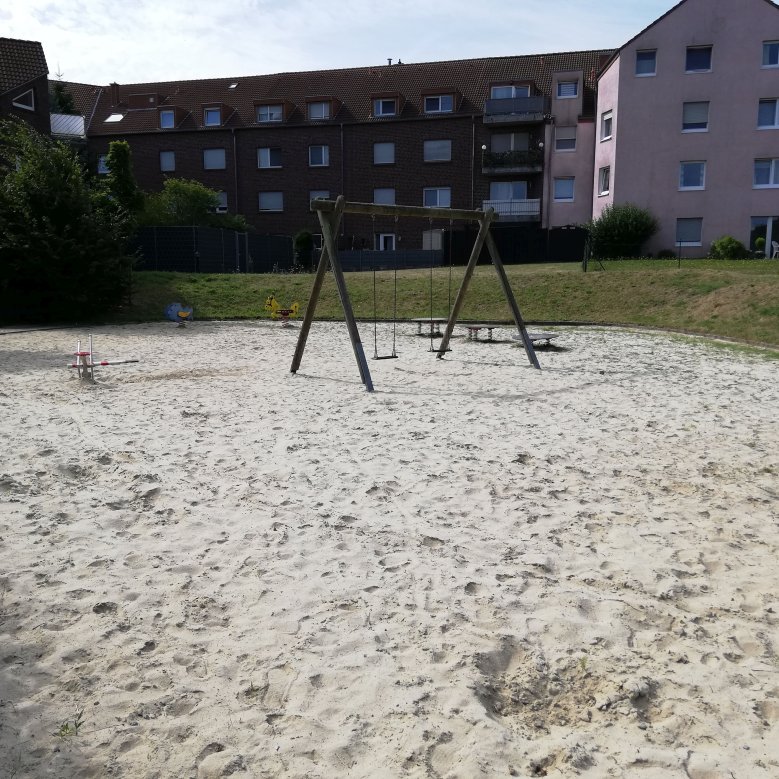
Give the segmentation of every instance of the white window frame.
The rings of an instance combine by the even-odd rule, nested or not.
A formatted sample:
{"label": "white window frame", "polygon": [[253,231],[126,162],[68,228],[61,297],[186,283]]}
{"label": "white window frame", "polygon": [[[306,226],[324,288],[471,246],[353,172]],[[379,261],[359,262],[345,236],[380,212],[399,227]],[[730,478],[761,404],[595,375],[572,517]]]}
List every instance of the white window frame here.
{"label": "white window frame", "polygon": [[[707,73],[712,72],[713,64],[713,45],[700,45],[698,46],[689,46],[686,48],[685,59],[685,74]],[[687,59],[691,51],[702,51],[707,49],[709,52],[709,63],[708,68],[688,69]]]}
{"label": "white window frame", "polygon": [[215,208],[216,213],[228,213],[228,199],[227,192],[223,191],[216,191],[218,202]]}
{"label": "white window frame", "polygon": [[611,140],[613,131],[613,110],[606,111],[601,114],[600,133],[600,140],[603,141]]}
{"label": "white window frame", "polygon": [[[645,50],[637,50],[636,53],[635,70],[634,75],[640,78],[656,76],[657,68],[657,49],[647,49]],[[653,68],[651,72],[639,72],[639,55],[646,55],[649,54],[653,54],[652,60]]]}
{"label": "white window frame", "polygon": [[171,109],[163,109],[159,111],[159,121],[160,129],[173,129],[175,126],[175,111]]}
{"label": "white window frame", "polygon": [[97,164],[97,171],[98,175],[106,175],[110,173],[110,171],[107,165],[107,154],[98,155]]}
{"label": "white window frame", "polygon": [[[700,217],[694,217],[690,218],[677,218],[676,222],[675,245],[678,247],[697,247],[702,246],[702,237],[703,219]],[[692,241],[679,239],[680,227],[682,223],[692,223],[697,222],[699,226],[699,232],[698,239]]]}
{"label": "white window frame", "polygon": [[[374,117],[390,117],[398,115],[398,99],[395,97],[390,97],[388,98],[375,98],[373,101],[373,113]],[[389,109],[391,104],[391,111]]]}
{"label": "white window frame", "polygon": [[[222,147],[217,147],[215,148],[203,149],[203,170],[226,170],[226,150]],[[207,164],[207,156],[209,152],[221,152],[221,164]],[[209,156],[219,156],[213,154]]]}
{"label": "white window frame", "polygon": [[422,251],[439,251],[443,249],[443,239],[444,229],[439,228],[422,231]]}
{"label": "white window frame", "polygon": [[283,104],[264,104],[256,106],[256,119],[257,123],[279,123],[283,121]]}
{"label": "white window frame", "polygon": [[[309,167],[329,167],[329,145],[320,144],[309,145]],[[321,162],[313,162],[314,150],[320,150],[321,154]]]}
{"label": "white window frame", "polygon": [[[759,158],[754,160],[753,179],[753,188],[758,189],[768,189],[779,188],[779,158]],[[768,184],[757,183],[758,178],[757,173],[759,163],[767,163],[768,175]]]}
{"label": "white window frame", "polygon": [[[176,169],[175,150],[163,150],[159,152],[160,168],[160,172],[174,172]],[[164,160],[170,161],[167,167]]]}
{"label": "white window frame", "polygon": [[[440,95],[428,95],[424,97],[424,113],[428,114],[453,113],[454,100],[452,94],[442,94]],[[444,106],[448,100],[448,107]],[[436,105],[438,107],[432,107]]]}
{"label": "white window frame", "polygon": [[[377,142],[373,144],[373,165],[389,165],[395,163],[395,142]],[[391,160],[377,160],[377,156],[382,156],[376,152],[391,150]]]}
{"label": "white window frame", "polygon": [[[701,160],[680,161],[678,188],[681,191],[700,191],[705,190],[706,180],[706,161]],[[700,166],[701,177],[701,184],[685,186],[684,182],[685,176],[685,170],[686,166]]]}
{"label": "white window frame", "polygon": [[[695,133],[708,132],[710,120],[710,101],[685,101],[683,104],[682,128],[681,129],[682,133]],[[685,128],[685,106],[699,105],[706,105],[706,127],[695,127]],[[701,124],[699,123],[690,123],[693,124]]]}
{"label": "white window frame", "polygon": [[331,105],[330,101],[316,101],[307,103],[307,117],[309,121],[318,121],[329,120],[331,117]]}
{"label": "white window frame", "polygon": [[766,69],[779,68],[779,41],[777,40],[763,42],[763,51],[762,68]]}
{"label": "white window frame", "polygon": [[[35,94],[34,89],[30,88],[16,96],[16,97],[12,99],[12,105],[17,108],[33,112],[36,110]],[[29,95],[29,101],[24,101]]]}
{"label": "white window frame", "polygon": [[[530,97],[530,89],[529,85],[515,85],[505,84],[503,85],[493,85],[490,89],[490,95],[491,99],[513,99],[519,97]],[[501,90],[508,90],[510,94],[500,95]]]}
{"label": "white window frame", "polygon": [[[276,213],[283,212],[284,208],[283,191],[260,191],[258,194],[258,204],[259,212],[274,212]],[[279,196],[280,202],[280,207],[269,207],[263,208],[263,196],[269,197],[272,196]]]}
{"label": "white window frame", "polygon": [[[257,165],[258,169],[278,169],[282,168],[281,155],[281,147],[259,147],[257,150]],[[278,156],[278,164],[273,164],[273,152],[277,152]]]}
{"label": "white window frame", "polygon": [[[216,127],[222,125],[221,108],[218,106],[210,106],[203,109],[203,125],[207,127]],[[213,121],[215,117],[216,121]]]}
{"label": "white window frame", "polygon": [[451,208],[451,187],[427,187],[423,189],[423,206],[428,207]]}
{"label": "white window frame", "polygon": [[396,201],[396,192],[395,188],[374,188],[373,193],[373,204],[391,205],[395,205]]}
{"label": "white window frame", "polygon": [[[574,81],[568,80],[562,80],[557,83],[556,95],[557,99],[574,99],[578,98],[579,92],[578,86],[580,85],[578,79]],[[567,88],[572,88],[572,94],[565,94],[568,90]]]}
{"label": "white window frame", "polygon": [[[450,162],[452,159],[452,141],[449,139],[433,139],[423,141],[423,162]],[[439,153],[446,156],[436,156],[436,144],[444,145]]]}
{"label": "white window frame", "polygon": [[[396,234],[392,233],[376,233],[374,237],[374,246],[376,251],[395,251],[397,242]],[[384,246],[384,239],[392,239],[389,242],[392,246]]]}
{"label": "white window frame", "polygon": [[604,196],[610,194],[610,166],[604,166],[599,169],[598,178],[598,196]]}
{"label": "white window frame", "polygon": [[[553,196],[554,202],[561,203],[570,203],[575,201],[575,177],[569,176],[562,177],[556,177],[553,181]],[[562,185],[563,182],[570,182],[571,192],[570,196],[561,196],[558,192],[558,185]]]}
{"label": "white window frame", "polygon": [[[758,120],[758,129],[779,129],[779,99],[775,98],[759,99]],[[763,104],[769,104],[773,102],[773,114],[774,112],[773,124],[760,124],[760,106]]]}
{"label": "white window frame", "polygon": [[[577,127],[575,126],[567,126],[555,127],[555,151],[563,153],[576,152],[577,136]],[[573,145],[569,148],[561,148],[560,141],[572,141]],[[559,136],[560,131],[573,131],[572,137]]]}

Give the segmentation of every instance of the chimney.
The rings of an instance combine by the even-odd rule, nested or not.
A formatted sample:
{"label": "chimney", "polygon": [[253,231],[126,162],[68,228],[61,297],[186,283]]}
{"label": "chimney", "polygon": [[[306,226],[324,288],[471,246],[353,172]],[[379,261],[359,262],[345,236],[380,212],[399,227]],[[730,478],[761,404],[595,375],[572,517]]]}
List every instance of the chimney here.
{"label": "chimney", "polygon": [[119,85],[115,82],[110,83],[111,93],[111,105],[114,107],[118,105],[119,101]]}
{"label": "chimney", "polygon": [[392,58],[388,58],[388,65],[392,66]]}

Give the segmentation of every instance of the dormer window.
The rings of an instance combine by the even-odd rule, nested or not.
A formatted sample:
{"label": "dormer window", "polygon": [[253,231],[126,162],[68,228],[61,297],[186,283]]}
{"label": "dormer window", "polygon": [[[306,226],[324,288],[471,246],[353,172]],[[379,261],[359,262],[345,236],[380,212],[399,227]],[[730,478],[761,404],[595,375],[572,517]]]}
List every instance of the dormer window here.
{"label": "dormer window", "polygon": [[307,103],[307,116],[309,120],[326,120],[331,118],[331,103],[328,101],[317,101]]}
{"label": "dormer window", "polygon": [[443,95],[433,95],[425,96],[424,101],[424,109],[425,113],[449,113],[453,111],[453,97],[450,93]]}
{"label": "dormer window", "polygon": [[557,85],[557,99],[572,99],[578,97],[578,81],[560,81]]}
{"label": "dormer window", "polygon": [[203,122],[205,127],[221,126],[222,122],[221,115],[221,108],[217,106],[215,107],[206,107],[203,111]]}
{"label": "dormer window", "polygon": [[391,98],[378,98],[373,100],[373,111],[375,117],[381,117],[396,116],[398,112],[397,107],[398,99],[393,97]]}
{"label": "dormer window", "polygon": [[172,129],[175,125],[175,111],[170,109],[159,110],[160,129]]}
{"label": "dormer window", "polygon": [[12,105],[15,107],[30,111],[35,111],[35,101],[33,89],[30,89],[12,99]]}
{"label": "dormer window", "polygon": [[283,104],[267,104],[265,105],[258,105],[256,111],[256,120],[258,123],[279,122],[283,121]]}
{"label": "dormer window", "polygon": [[492,99],[510,99],[520,97],[530,97],[530,89],[529,85],[495,85],[491,87],[491,93],[490,95]]}

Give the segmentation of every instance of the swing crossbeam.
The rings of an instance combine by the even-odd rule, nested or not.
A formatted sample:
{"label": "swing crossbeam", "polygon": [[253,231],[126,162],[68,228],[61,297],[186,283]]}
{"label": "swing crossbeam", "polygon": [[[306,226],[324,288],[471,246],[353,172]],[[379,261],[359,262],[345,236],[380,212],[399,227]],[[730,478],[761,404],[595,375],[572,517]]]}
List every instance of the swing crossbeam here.
{"label": "swing crossbeam", "polygon": [[[378,216],[409,217],[472,221],[479,222],[479,229],[460,288],[451,311],[443,337],[437,350],[437,358],[441,359],[448,350],[449,342],[482,249],[486,245],[512,313],[528,359],[534,368],[540,369],[532,342],[528,334],[490,229],[495,213],[492,207],[486,211],[413,206],[349,202],[341,195],[335,201],[318,199],[310,201],[311,209],[317,213],[322,230],[323,244],[311,294],[300,330],[291,368],[293,375],[299,368],[329,263],[332,269],[350,338],[362,381],[367,391],[373,392],[373,384],[348,293],[343,270],[338,257],[335,241],[344,213]],[[382,359],[392,359],[397,355],[390,355]]]}

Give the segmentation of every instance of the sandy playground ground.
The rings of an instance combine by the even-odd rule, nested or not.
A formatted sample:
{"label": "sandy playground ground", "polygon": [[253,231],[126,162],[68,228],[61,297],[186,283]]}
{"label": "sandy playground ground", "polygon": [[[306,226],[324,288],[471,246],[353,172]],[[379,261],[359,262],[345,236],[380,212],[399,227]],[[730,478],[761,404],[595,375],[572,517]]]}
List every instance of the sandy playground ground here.
{"label": "sandy playground ground", "polygon": [[[413,325],[399,325],[398,360],[368,361],[377,392],[364,392],[344,325],[314,323],[299,375],[288,374],[299,329],[268,322],[194,324],[182,329],[170,323],[93,329],[96,349],[106,359],[140,358],[141,363],[98,369],[94,385],[64,367],[84,329],[0,334],[0,777],[350,778],[639,777],[643,779],[777,779],[779,770],[779,360],[668,334],[600,329],[562,329],[555,349],[538,350],[543,371],[534,371],[508,330],[497,329],[495,343],[469,342],[459,327],[446,360],[436,360]],[[360,327],[370,356],[373,333]]]}

